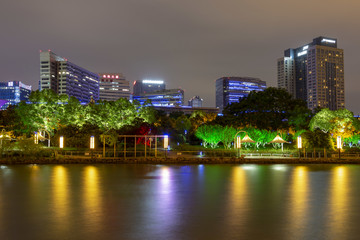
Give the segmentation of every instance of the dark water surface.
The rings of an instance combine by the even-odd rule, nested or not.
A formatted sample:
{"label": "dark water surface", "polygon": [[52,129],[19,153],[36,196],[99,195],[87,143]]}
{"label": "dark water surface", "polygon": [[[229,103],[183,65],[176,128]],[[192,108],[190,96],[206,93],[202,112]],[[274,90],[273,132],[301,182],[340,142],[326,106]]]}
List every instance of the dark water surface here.
{"label": "dark water surface", "polygon": [[0,239],[338,239],[360,239],[360,165],[188,165],[107,165],[40,165],[0,166]]}

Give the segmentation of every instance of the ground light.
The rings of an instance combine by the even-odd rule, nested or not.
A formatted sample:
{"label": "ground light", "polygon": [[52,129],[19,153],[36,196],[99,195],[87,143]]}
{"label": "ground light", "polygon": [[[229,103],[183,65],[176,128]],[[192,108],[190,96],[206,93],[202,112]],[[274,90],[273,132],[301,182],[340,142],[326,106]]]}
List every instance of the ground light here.
{"label": "ground light", "polygon": [[341,136],[337,136],[337,148],[339,152],[339,160],[340,158],[340,154],[342,147],[342,143]]}
{"label": "ground light", "polygon": [[299,150],[299,158],[301,158],[301,152],[302,144],[302,140],[301,136],[298,136],[297,139],[297,147]]}
{"label": "ground light", "polygon": [[164,138],[164,149],[167,149],[169,144],[169,142],[168,135],[165,135]]}
{"label": "ground light", "polygon": [[63,136],[60,136],[59,143],[60,150],[61,149],[63,149],[64,145],[64,140]]}
{"label": "ground light", "polygon": [[93,151],[95,147],[95,140],[94,136],[91,136],[90,139],[90,146],[91,154],[91,158],[93,158]]}
{"label": "ground light", "polygon": [[94,136],[91,136],[90,139],[90,149],[94,149],[95,147],[95,140]]}
{"label": "ground light", "polygon": [[[164,135],[164,144],[165,154],[165,158],[167,158],[167,151],[169,143],[169,139],[168,135]],[[146,148],[146,145],[145,146]]]}
{"label": "ground light", "polygon": [[38,132],[35,132],[34,139],[34,143],[37,144],[38,144],[39,137]]}

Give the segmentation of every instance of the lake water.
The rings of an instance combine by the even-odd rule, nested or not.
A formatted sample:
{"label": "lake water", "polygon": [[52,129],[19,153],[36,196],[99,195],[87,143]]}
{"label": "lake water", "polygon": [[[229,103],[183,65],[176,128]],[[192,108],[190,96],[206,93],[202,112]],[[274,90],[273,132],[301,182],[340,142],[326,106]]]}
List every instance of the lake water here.
{"label": "lake water", "polygon": [[36,165],[0,166],[0,239],[235,239],[359,239],[360,213],[360,165],[172,165],[101,165]]}

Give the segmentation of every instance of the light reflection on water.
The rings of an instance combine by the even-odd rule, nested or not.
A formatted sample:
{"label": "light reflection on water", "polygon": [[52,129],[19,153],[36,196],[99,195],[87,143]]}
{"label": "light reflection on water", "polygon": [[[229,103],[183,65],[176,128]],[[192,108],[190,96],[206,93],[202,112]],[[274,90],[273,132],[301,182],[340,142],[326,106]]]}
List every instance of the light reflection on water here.
{"label": "light reflection on water", "polygon": [[293,233],[292,239],[304,239],[304,230],[306,226],[306,218],[308,214],[309,206],[308,196],[309,194],[308,172],[307,167],[303,166],[296,166],[293,170],[290,189],[289,208],[289,223],[290,225],[289,232]]}
{"label": "light reflection on water", "polygon": [[[360,165],[262,165],[246,164],[242,165],[95,165],[58,165],[4,166],[0,168],[0,239],[24,239],[33,234],[38,239],[64,239],[69,238],[82,239],[214,239],[356,239],[360,214]],[[20,228],[24,231],[15,231]]]}
{"label": "light reflection on water", "polygon": [[329,210],[329,216],[328,220],[330,232],[331,239],[341,239],[347,226],[348,222],[348,215],[351,210],[351,203],[348,201],[349,197],[349,188],[348,183],[349,181],[348,168],[344,166],[337,166],[332,170],[331,179]]}
{"label": "light reflection on water", "polygon": [[94,166],[86,166],[83,173],[83,192],[82,203],[84,207],[84,217],[86,225],[94,232],[97,232],[101,230],[102,219],[102,215],[101,196],[102,196],[100,188],[98,168]]}
{"label": "light reflection on water", "polygon": [[[54,216],[52,218],[54,221],[53,227],[55,227],[57,231],[65,231],[68,227],[69,222],[68,220],[70,216],[70,206],[69,202],[70,200],[69,191],[70,191],[68,171],[64,166],[59,165],[53,168],[52,183],[52,202],[51,206]],[[32,171],[37,171],[36,169]]]}

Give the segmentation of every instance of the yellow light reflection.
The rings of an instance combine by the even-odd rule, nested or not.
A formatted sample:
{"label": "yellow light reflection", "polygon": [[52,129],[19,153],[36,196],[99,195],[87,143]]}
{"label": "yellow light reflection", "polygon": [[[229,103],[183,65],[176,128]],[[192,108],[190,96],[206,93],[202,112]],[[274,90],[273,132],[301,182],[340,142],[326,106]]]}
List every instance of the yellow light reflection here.
{"label": "yellow light reflection", "polygon": [[[231,176],[231,182],[229,194],[229,198],[228,221],[229,221],[228,225],[231,226],[236,225],[238,228],[240,223],[242,226],[246,220],[246,215],[245,217],[247,207],[246,206],[247,200],[248,202],[247,195],[247,186],[246,171],[243,167],[237,166],[233,168]],[[240,219],[243,219],[243,221],[239,222]]]}
{"label": "yellow light reflection", "polygon": [[69,199],[68,178],[68,174],[66,168],[62,166],[55,166],[52,177],[52,192],[53,200],[54,218],[56,223],[56,227],[60,229],[66,230],[67,228],[68,220],[70,211],[69,210]]}
{"label": "yellow light reflection", "polygon": [[303,239],[305,232],[301,231],[301,229],[305,229],[306,220],[309,208],[309,199],[308,201],[309,193],[309,180],[308,171],[306,167],[302,166],[297,166],[294,170],[292,177],[292,182],[290,190],[290,214],[289,221],[291,229],[292,234],[295,234],[292,239]]}
{"label": "yellow light reflection", "polygon": [[85,211],[85,215],[84,217],[89,227],[91,227],[92,231],[97,232],[101,226],[102,216],[101,201],[99,179],[99,175],[97,167],[91,166],[87,166],[84,171],[83,184],[84,184],[83,203]]}
{"label": "yellow light reflection", "polygon": [[349,196],[348,195],[348,168],[344,166],[339,166],[334,168],[331,181],[331,187],[329,211],[330,211],[329,228],[331,232],[331,236],[337,237],[338,236],[340,237],[344,230],[344,226],[347,222],[349,206],[348,205]]}

